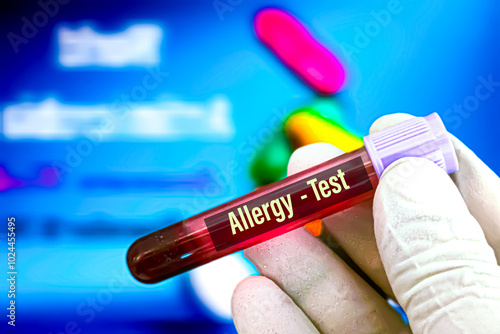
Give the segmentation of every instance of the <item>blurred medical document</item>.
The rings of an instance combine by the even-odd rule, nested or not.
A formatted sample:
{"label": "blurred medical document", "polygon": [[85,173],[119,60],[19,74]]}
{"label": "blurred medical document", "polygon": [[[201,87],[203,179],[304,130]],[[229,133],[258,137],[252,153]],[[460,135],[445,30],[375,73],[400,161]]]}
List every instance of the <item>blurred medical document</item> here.
{"label": "blurred medical document", "polygon": [[83,26],[74,30],[68,27],[64,26],[59,27],[57,34],[58,38],[59,52],[59,63],[65,67],[85,67],[89,66],[108,67],[147,66],[157,66],[160,62],[161,55],[160,52],[161,43],[163,38],[163,31],[159,26],[151,24],[136,24],[130,26],[122,32],[112,33],[100,33],[95,31],[89,26]]}
{"label": "blurred medical document", "polygon": [[28,139],[45,140],[70,140],[83,137],[96,138],[103,141],[130,140],[142,140],[175,141],[189,139],[213,142],[226,142],[233,138],[235,131],[233,122],[231,105],[227,97],[223,95],[211,96],[206,102],[174,100],[143,103],[130,108],[125,111],[117,112],[116,105],[111,104],[91,105],[81,105],[63,104],[52,97],[37,103],[24,103],[9,105],[3,112],[1,131],[6,138],[16,140]]}

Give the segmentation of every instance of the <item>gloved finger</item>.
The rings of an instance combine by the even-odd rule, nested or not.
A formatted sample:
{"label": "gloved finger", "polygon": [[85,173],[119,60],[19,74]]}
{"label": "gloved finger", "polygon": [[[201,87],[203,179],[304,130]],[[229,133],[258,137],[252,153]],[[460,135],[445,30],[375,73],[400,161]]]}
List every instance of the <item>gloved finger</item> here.
{"label": "gloved finger", "polygon": [[[377,247],[373,227],[373,201],[367,201],[326,218],[323,221],[327,229],[334,239],[357,265],[391,298],[396,299],[386,275]],[[370,134],[403,121],[414,116],[406,114],[394,114],[392,115],[384,116],[375,121],[370,129]]]}
{"label": "gloved finger", "polygon": [[[391,298],[396,299],[386,275],[377,247],[373,227],[373,201],[367,201],[323,219],[325,226],[329,233],[356,264]],[[394,114],[379,118],[370,129],[370,133],[376,132],[405,120],[414,116],[403,114]]]}
{"label": "gloved finger", "polygon": [[319,334],[319,332],[308,318],[286,293],[281,290],[276,284],[267,278],[262,276],[251,276],[240,282],[233,293],[232,302],[232,315],[236,329],[241,334],[250,333],[248,334],[262,333],[291,334],[295,333],[300,334]]}
{"label": "gloved finger", "polygon": [[[454,181],[466,203],[470,212],[476,219],[485,233],[486,239],[495,252],[498,264],[500,264],[500,180],[496,174],[487,166],[469,149],[459,140],[452,135],[452,139],[457,156],[460,170],[450,176]],[[370,130],[371,133],[404,121],[413,117],[408,114],[400,113],[384,116],[375,121]]]}
{"label": "gloved finger", "polygon": [[451,175],[451,177],[458,188],[467,205],[470,212],[476,219],[484,232],[486,239],[495,252],[497,261],[500,266],[500,178],[487,166],[469,149],[460,141],[452,135],[452,139],[459,163],[459,171]]}
{"label": "gloved finger", "polygon": [[304,229],[300,229],[288,233],[246,250],[245,255],[257,268],[261,274],[271,279],[288,294],[305,313],[320,332],[327,333],[344,332],[349,333],[370,332],[393,333],[404,333],[409,331],[399,315],[389,305],[386,301],[324,244]]}
{"label": "gloved finger", "polygon": [[337,243],[349,256],[363,272],[369,276],[371,280],[381,288],[388,297],[396,299],[386,275],[377,247],[373,227],[373,210],[372,212],[373,201],[369,200],[337,213],[323,219],[324,226]]}
{"label": "gloved finger", "polygon": [[458,190],[446,173],[430,161],[422,158],[403,158],[390,165],[383,173],[376,191],[374,201],[375,234],[378,248],[391,285],[396,296],[408,316],[412,330],[416,333],[499,333],[498,320],[500,316],[500,269],[497,265],[493,250],[486,242],[482,229],[470,213]]}
{"label": "gloved finger", "polygon": [[[298,229],[245,250],[245,256],[256,266],[260,273],[271,279],[291,297],[321,332],[329,333],[334,332],[404,332],[409,330],[400,317],[387,303],[382,297],[378,294],[323,243],[304,229]],[[290,160],[289,167],[289,175],[332,158],[342,152],[329,144],[314,144],[296,151]]]}

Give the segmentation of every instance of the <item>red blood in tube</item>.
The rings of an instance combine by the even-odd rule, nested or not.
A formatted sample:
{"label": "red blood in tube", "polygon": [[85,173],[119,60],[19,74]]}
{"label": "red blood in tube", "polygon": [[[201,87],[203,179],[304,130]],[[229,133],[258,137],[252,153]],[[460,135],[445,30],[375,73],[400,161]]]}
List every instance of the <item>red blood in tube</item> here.
{"label": "red blood in tube", "polygon": [[[364,147],[357,150],[340,156],[267,186],[261,187],[249,194],[152,233],[137,240],[129,249],[127,256],[127,262],[132,275],[138,280],[145,283],[155,283],[173,276],[187,271],[214,260],[272,238],[347,208],[371,197],[378,182],[377,176],[367,152]],[[346,181],[343,189],[338,183]],[[237,221],[239,227],[233,224]]]}
{"label": "red blood in tube", "polygon": [[259,11],[255,17],[254,22],[255,32],[260,41],[270,49],[278,58],[302,80],[309,86],[321,95],[331,95],[338,91],[344,82],[345,78],[345,73],[343,67],[335,56],[312,37],[302,24],[296,19],[288,13],[280,9],[274,8],[269,8]]}

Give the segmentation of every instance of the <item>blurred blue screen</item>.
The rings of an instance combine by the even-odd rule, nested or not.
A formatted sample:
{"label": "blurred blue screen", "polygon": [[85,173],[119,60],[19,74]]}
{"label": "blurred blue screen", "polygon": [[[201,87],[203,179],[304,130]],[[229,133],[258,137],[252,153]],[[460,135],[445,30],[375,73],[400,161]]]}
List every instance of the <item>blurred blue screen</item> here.
{"label": "blurred blue screen", "polygon": [[[384,114],[403,112],[419,116],[438,111],[450,130],[496,172],[500,172],[496,134],[500,125],[500,71],[497,15],[500,3],[493,1],[462,2],[437,0],[399,1],[401,11],[378,30],[363,35],[368,23],[377,22],[377,12],[386,9],[389,1],[350,0],[305,2],[293,1],[47,1],[3,1],[1,6],[0,97],[0,223],[0,255],[7,251],[7,217],[16,217],[18,284],[18,326],[27,332],[66,333],[76,328],[89,333],[108,333],[111,329],[123,333],[236,333],[230,318],[218,312],[199,293],[188,273],[149,287],[137,282],[129,275],[125,261],[126,248],[137,238],[253,190],[255,186],[248,170],[257,150],[267,143],[258,133],[263,129],[277,130],[273,118],[285,119],[290,112],[330,98],[321,98],[293,74],[254,36],[253,17],[258,10],[272,5],[287,10],[302,22],[314,36],[344,63],[348,78],[343,91],[335,97],[346,102],[345,119],[358,133],[367,133],[371,123]],[[483,85],[489,92],[487,98],[476,99],[477,85]],[[247,266],[240,253],[237,260]]]}

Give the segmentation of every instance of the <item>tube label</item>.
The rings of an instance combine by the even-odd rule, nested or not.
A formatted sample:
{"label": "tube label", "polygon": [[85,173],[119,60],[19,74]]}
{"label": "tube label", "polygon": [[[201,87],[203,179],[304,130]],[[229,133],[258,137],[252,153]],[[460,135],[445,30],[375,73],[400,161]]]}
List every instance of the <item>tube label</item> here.
{"label": "tube label", "polygon": [[351,160],[290,184],[261,196],[235,206],[206,218],[205,223],[217,251],[219,251],[302,218],[306,217],[369,191],[374,190],[361,158],[357,157]]}

